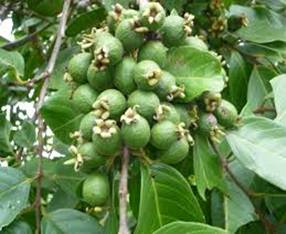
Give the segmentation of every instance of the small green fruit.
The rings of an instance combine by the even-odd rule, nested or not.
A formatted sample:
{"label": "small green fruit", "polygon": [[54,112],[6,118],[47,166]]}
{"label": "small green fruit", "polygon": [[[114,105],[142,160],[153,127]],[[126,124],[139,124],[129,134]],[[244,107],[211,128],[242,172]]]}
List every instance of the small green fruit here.
{"label": "small green fruit", "polygon": [[145,60],[151,60],[157,63],[160,67],[164,67],[166,63],[167,57],[167,53],[168,49],[164,46],[162,42],[158,41],[149,41],[145,43],[139,51],[138,56],[138,60],[139,62]]}
{"label": "small green fruit", "polygon": [[177,46],[183,44],[188,35],[190,35],[192,30],[191,29],[192,24],[193,16],[187,13],[186,13],[183,19],[182,17],[181,17],[177,15],[171,15],[167,17],[166,18],[164,23],[161,29],[160,30],[162,37],[163,42],[166,46],[171,47]]}
{"label": "small green fruit", "polygon": [[188,129],[191,126],[192,122],[192,118],[188,110],[189,109],[188,105],[182,104],[175,104],[174,106],[176,110],[180,117],[180,122],[183,122]]}
{"label": "small green fruit", "polygon": [[153,118],[154,115],[156,110],[160,104],[160,101],[158,97],[152,92],[143,91],[139,90],[137,90],[130,94],[130,95],[127,102],[129,108],[130,107],[135,107],[136,105],[136,111],[150,122],[152,122]]}
{"label": "small green fruit", "polygon": [[92,142],[88,142],[83,144],[79,147],[78,152],[81,156],[83,159],[83,169],[86,170],[94,168],[97,168],[105,164],[106,160],[103,156],[99,155],[96,151],[96,149],[93,143]]}
{"label": "small green fruit", "polygon": [[135,108],[129,108],[125,113],[125,114],[121,116],[122,127],[121,128],[121,135],[123,140],[126,145],[132,149],[138,149],[142,148],[148,144],[150,137],[150,128],[148,123],[146,119],[141,116],[136,112]]}
{"label": "small green fruit", "polygon": [[136,64],[136,62],[130,57],[125,57],[116,67],[114,75],[114,84],[118,90],[120,90],[123,94],[127,95],[131,93],[136,89],[136,85],[133,78],[133,70]]}
{"label": "small green fruit", "polygon": [[170,121],[176,124],[178,124],[182,121],[180,121],[180,116],[173,105],[169,103],[162,103],[161,106],[160,104],[156,110],[156,113],[154,117],[154,119],[158,121],[158,122],[166,120]]}
{"label": "small green fruit", "polygon": [[220,142],[220,138],[225,135],[221,130],[218,125],[218,122],[214,114],[210,113],[201,113],[199,119],[199,132],[204,135],[208,137],[210,137],[211,140],[215,142]]}
{"label": "small green fruit", "polygon": [[123,94],[119,91],[115,89],[107,89],[100,94],[97,99],[93,105],[94,111],[97,118],[105,119],[109,118],[114,119],[119,119],[122,114],[123,114],[125,110],[127,105],[126,100]]}
{"label": "small green fruit", "polygon": [[130,19],[138,16],[139,15],[138,11],[131,9],[125,9],[118,3],[117,3],[113,6],[113,10],[108,13],[107,20],[107,24],[111,32],[115,32],[116,29],[118,25],[122,20],[126,19]]}
{"label": "small green fruit", "polygon": [[89,53],[83,52],[85,53],[80,53],[72,57],[68,65],[68,72],[71,76],[74,81],[78,83],[86,83],[87,79],[87,71],[91,61],[92,57],[93,56]]}
{"label": "small green fruit", "polygon": [[73,102],[78,109],[83,113],[87,113],[92,110],[92,106],[95,101],[97,98],[98,94],[90,85],[86,84],[85,84],[78,87],[73,94],[72,98]]}
{"label": "small green fruit", "polygon": [[109,88],[112,88],[112,82],[113,81],[112,74],[113,69],[105,67],[103,68],[97,67],[96,65],[92,64],[91,64],[88,69],[87,74],[87,79],[89,83],[92,87],[98,91],[102,91]]}
{"label": "small green fruit", "polygon": [[102,37],[97,40],[97,44],[94,53],[94,55],[97,61],[103,63],[110,65],[114,65],[116,64],[122,59],[124,51],[122,44],[118,38],[111,36]]}
{"label": "small green fruit", "polygon": [[203,51],[208,51],[208,47],[206,43],[198,37],[196,36],[189,36],[191,37],[187,37],[184,42],[183,45],[186,45],[194,48],[199,49]]}
{"label": "small green fruit", "polygon": [[147,4],[140,10],[141,16],[141,21],[142,25],[146,27],[152,31],[155,31],[159,29],[163,24],[165,20],[166,14],[165,10],[164,9],[159,3],[155,2],[151,2]]}
{"label": "small green fruit", "polygon": [[155,88],[161,78],[162,74],[162,71],[158,65],[154,62],[150,60],[144,60],[140,62],[134,67],[133,74],[134,80],[138,87],[138,88],[146,91],[150,91]]}
{"label": "small green fruit", "polygon": [[120,150],[121,146],[121,142],[120,131],[116,124],[116,121],[112,120],[106,120],[98,119],[94,122],[96,123],[94,128],[93,129],[93,133],[92,140],[96,150],[99,154],[106,156],[111,156],[115,154]]}
{"label": "small green fruit", "polygon": [[103,205],[107,202],[109,195],[110,190],[109,185],[108,179],[105,175],[97,173],[96,174],[92,174],[87,177],[83,183],[82,192],[83,199],[92,206],[99,206]]}
{"label": "small green fruit", "polygon": [[184,88],[179,87],[176,85],[176,81],[175,77],[171,74],[165,71],[163,71],[161,78],[155,88],[154,91],[159,97],[162,100],[166,100],[171,101],[175,98],[184,98],[185,96],[184,92]]}
{"label": "small green fruit", "polygon": [[177,140],[171,144],[171,145],[168,149],[161,151],[157,152],[157,156],[158,155],[161,162],[168,164],[176,164],[183,160],[188,154],[189,152],[189,143],[186,138],[182,138],[178,140]]}
{"label": "small green fruit", "polygon": [[230,128],[235,126],[235,125],[238,121],[238,112],[235,106],[231,103],[223,99],[219,107],[216,109],[215,114],[219,123],[223,126],[227,128]]}
{"label": "small green fruit", "polygon": [[154,125],[152,129],[151,130],[151,144],[157,148],[158,149],[163,150],[167,149],[170,145],[176,141],[178,136],[177,135],[177,127],[173,122],[165,120]]}
{"label": "small green fruit", "polygon": [[86,140],[90,141],[92,138],[93,131],[92,130],[95,124],[96,117],[93,111],[87,114],[82,118],[79,129],[82,137]]}
{"label": "small green fruit", "polygon": [[213,112],[220,106],[222,98],[220,93],[210,92],[212,91],[207,91],[203,93],[199,99],[199,102],[201,109],[207,112]]}
{"label": "small green fruit", "polygon": [[139,26],[137,20],[135,19],[126,19],[121,22],[118,25],[116,30],[115,35],[122,43],[125,49],[125,50],[129,52],[133,50],[141,47],[141,46],[144,42],[144,35],[145,29]]}

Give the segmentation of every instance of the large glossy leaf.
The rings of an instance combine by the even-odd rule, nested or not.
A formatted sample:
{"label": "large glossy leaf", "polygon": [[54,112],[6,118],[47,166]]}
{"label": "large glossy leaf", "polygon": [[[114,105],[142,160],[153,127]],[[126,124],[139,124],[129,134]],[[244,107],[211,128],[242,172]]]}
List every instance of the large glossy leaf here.
{"label": "large glossy leaf", "polygon": [[166,67],[167,70],[176,76],[177,82],[181,85],[185,86],[186,94],[187,96],[185,100],[189,101],[198,96],[203,92],[207,90],[218,92],[222,91],[224,86],[223,71],[220,63],[218,59],[213,55],[211,53],[187,46],[180,47],[171,49],[168,55],[168,61]]}
{"label": "large glossy leaf", "polygon": [[30,188],[30,184],[32,181],[32,179],[25,177],[22,172],[16,169],[8,167],[2,168],[0,166],[0,231],[4,227],[11,223],[16,217],[28,204],[28,200]]}
{"label": "large glossy leaf", "polygon": [[60,209],[50,213],[45,214],[42,220],[41,226],[43,234],[66,234],[64,233],[73,234],[99,234],[103,233],[102,227],[99,224],[96,219],[86,214],[76,210],[70,209]]}
{"label": "large glossy leaf", "polygon": [[243,27],[237,31],[238,35],[245,40],[260,43],[264,43],[271,42],[279,40],[280,41],[286,41],[286,32],[285,28],[286,18],[283,16],[275,12],[261,6],[253,7],[246,7],[237,5],[233,5],[230,9],[230,13],[233,15],[245,15],[249,22],[247,27]]}
{"label": "large glossy leaf", "polygon": [[246,63],[240,53],[233,51],[231,54],[231,56],[229,64],[229,77],[228,86],[229,90],[230,100],[239,110],[245,105],[246,101],[247,92],[247,88],[249,76],[249,69]]}
{"label": "large glossy leaf", "polygon": [[164,4],[164,7],[170,11],[172,11],[174,8],[177,12],[181,12],[183,9],[184,4],[188,3],[187,2],[187,0],[175,0],[177,1],[171,0],[163,0],[162,3],[163,6]]}
{"label": "large glossy leaf", "polygon": [[41,110],[41,112],[46,122],[53,132],[58,139],[67,144],[71,142],[70,134],[78,129],[80,121],[83,116],[83,114],[79,112],[78,108],[75,107],[73,103],[70,99],[70,93],[63,91],[59,91],[48,99],[44,104]]}
{"label": "large glossy leaf", "polygon": [[141,168],[141,190],[139,212],[135,234],[147,233],[151,233],[166,224],[177,220],[186,221],[195,221],[204,222],[204,216],[194,195],[189,184],[179,172],[172,167],[167,165],[158,163],[159,164],[154,164],[149,167],[143,166]]}
{"label": "large glossy leaf", "polygon": [[15,221],[7,227],[2,230],[1,234],[31,234],[33,233],[31,228],[26,222],[20,221]]}
{"label": "large glossy leaf", "polygon": [[6,118],[4,113],[0,113],[0,152],[5,153],[11,153],[12,151],[12,150],[9,139],[10,135],[11,127],[10,123]]}
{"label": "large glossy leaf", "polygon": [[211,149],[209,144],[207,138],[203,136],[198,135],[194,138],[196,143],[193,149],[195,179],[198,191],[202,198],[205,199],[205,190],[207,189],[211,190],[212,188],[216,187],[222,190],[225,190],[225,185],[224,183],[222,170],[220,166],[219,159],[216,155]]}
{"label": "large glossy leaf", "polygon": [[272,120],[261,117],[250,117],[244,121],[244,125],[237,130],[231,132],[227,135],[227,139],[235,155],[245,167],[253,171],[266,180],[282,189],[286,190],[286,173],[285,169],[286,165],[286,128]]}
{"label": "large glossy leaf", "polygon": [[69,36],[74,36],[81,32],[82,31],[88,29],[92,27],[96,27],[100,25],[100,23],[102,23],[106,16],[106,12],[104,8],[97,8],[89,12],[81,14],[72,20],[68,25],[66,31],[66,35]]}
{"label": "large glossy leaf", "polygon": [[277,112],[277,116],[276,121],[280,122],[281,123],[285,126],[286,126],[286,97],[285,93],[286,81],[286,75],[280,75],[271,80],[271,84],[273,88],[274,97],[276,110]]}
{"label": "large glossy leaf", "polygon": [[267,68],[263,67],[254,67],[252,71],[248,85],[247,94],[247,103],[242,112],[244,116],[249,116],[254,115],[253,111],[259,107],[264,103],[266,97],[270,91],[270,85],[269,81],[274,75],[275,77],[275,72]]}
{"label": "large glossy leaf", "polygon": [[24,147],[31,148],[36,139],[35,127],[33,123],[29,121],[24,121],[21,127],[21,129],[14,134],[14,140],[16,144],[22,147]]}
{"label": "large glossy leaf", "polygon": [[173,233],[180,234],[227,234],[227,232],[225,230],[215,227],[200,223],[192,222],[186,222],[176,221],[178,222],[173,222],[164,226],[158,230],[153,233],[154,234],[175,234]]}
{"label": "large glossy leaf", "polygon": [[9,52],[3,49],[0,49],[0,76],[1,76],[7,72],[10,72],[11,75],[17,79],[20,80],[20,77],[23,77],[24,73],[24,61],[23,57],[20,53],[16,52]]}

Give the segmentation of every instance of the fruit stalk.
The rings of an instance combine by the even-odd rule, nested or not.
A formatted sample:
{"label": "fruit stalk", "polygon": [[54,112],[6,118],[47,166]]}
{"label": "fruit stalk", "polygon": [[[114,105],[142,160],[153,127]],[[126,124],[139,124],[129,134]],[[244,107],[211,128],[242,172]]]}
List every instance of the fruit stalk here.
{"label": "fruit stalk", "polygon": [[129,234],[130,232],[128,228],[127,219],[127,205],[128,185],[128,174],[129,154],[129,149],[125,146],[123,149],[123,154],[121,166],[120,180],[119,191],[119,203],[120,221],[119,230],[118,234]]}

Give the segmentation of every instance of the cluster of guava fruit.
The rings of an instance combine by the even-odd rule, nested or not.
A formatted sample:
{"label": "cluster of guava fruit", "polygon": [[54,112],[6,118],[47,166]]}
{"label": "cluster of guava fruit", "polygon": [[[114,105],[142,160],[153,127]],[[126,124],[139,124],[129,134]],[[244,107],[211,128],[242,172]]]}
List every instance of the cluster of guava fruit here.
{"label": "cluster of guava fruit", "polygon": [[169,48],[187,44],[194,38],[190,36],[192,30],[193,18],[192,14],[186,14],[182,17],[174,12],[167,16],[163,7],[158,2],[150,2],[138,11],[124,8],[117,3],[106,19],[106,25],[98,29],[92,29],[90,33],[84,35],[80,43],[83,52],[74,55],[69,62],[65,79],[73,84],[74,88],[71,98],[77,107],[84,115],[80,124],[79,131],[73,134],[76,144],[72,146],[71,150],[77,158],[77,166],[81,166],[82,170],[91,171],[90,176],[83,182],[82,196],[91,206],[101,206],[106,202],[109,192],[108,178],[100,172],[100,168],[105,165],[109,159],[122,155],[122,147],[127,147],[131,155],[145,152],[150,158],[169,164],[176,164],[183,160],[187,155],[195,142],[192,136],[194,132],[198,131],[215,141],[223,134],[223,128],[230,128],[234,126],[238,118],[236,109],[231,103],[222,99],[220,93],[204,92],[199,98],[190,101],[185,99],[185,87],[179,85],[176,81],[176,74],[171,74],[164,69]]}

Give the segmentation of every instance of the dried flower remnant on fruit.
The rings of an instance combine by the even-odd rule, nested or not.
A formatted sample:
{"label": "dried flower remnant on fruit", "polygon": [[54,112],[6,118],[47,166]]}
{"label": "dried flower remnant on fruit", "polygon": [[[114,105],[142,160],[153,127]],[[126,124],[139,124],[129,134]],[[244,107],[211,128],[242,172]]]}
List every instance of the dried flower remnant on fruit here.
{"label": "dried flower remnant on fruit", "polygon": [[186,126],[185,123],[181,123],[177,125],[176,133],[178,137],[178,141],[180,139],[186,138],[190,145],[193,146],[194,144],[194,140],[190,133],[190,131],[184,127]]}
{"label": "dried flower remnant on fruit", "polygon": [[128,108],[126,112],[121,116],[120,121],[126,123],[128,125],[137,121],[139,116],[137,112],[136,113],[136,108],[139,106],[133,106],[135,107]]}
{"label": "dried flower remnant on fruit", "polygon": [[167,100],[170,101],[171,101],[176,98],[185,98],[186,94],[185,96],[185,90],[184,86],[180,86],[174,85],[176,86],[172,86],[170,91],[168,95],[167,96]]}
{"label": "dried flower remnant on fruit", "polygon": [[193,23],[194,17],[195,19],[194,15],[193,15],[189,13],[185,13],[184,16],[184,31],[186,32],[187,36],[190,36],[192,32]]}
{"label": "dried flower remnant on fruit", "polygon": [[112,6],[112,10],[113,11],[109,12],[109,14],[117,23],[119,21],[121,16],[122,16],[122,13],[124,8],[118,3],[116,3],[116,4]]}
{"label": "dried flower remnant on fruit", "polygon": [[109,109],[110,111],[110,107],[108,101],[103,99],[104,100],[99,100],[94,103],[93,105],[95,116],[102,119],[106,119],[109,118],[110,114]]}
{"label": "dried flower remnant on fruit", "polygon": [[94,126],[93,131],[96,135],[100,135],[103,138],[110,138],[113,134],[117,133],[116,122],[117,121],[111,120],[107,120],[97,119],[95,122],[95,128]]}

